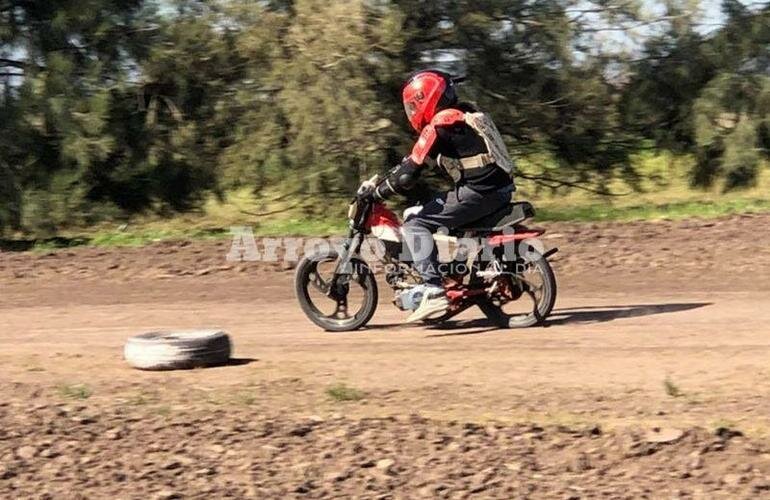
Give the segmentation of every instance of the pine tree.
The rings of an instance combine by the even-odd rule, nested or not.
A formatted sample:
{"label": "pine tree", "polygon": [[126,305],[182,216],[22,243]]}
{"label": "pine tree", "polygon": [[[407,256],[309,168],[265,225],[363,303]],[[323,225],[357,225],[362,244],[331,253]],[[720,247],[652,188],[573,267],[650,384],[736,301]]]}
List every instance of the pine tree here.
{"label": "pine tree", "polygon": [[382,171],[385,164],[384,148],[388,145],[389,112],[382,107],[378,90],[382,82],[390,79],[397,68],[391,59],[398,53],[401,41],[398,35],[399,15],[387,5],[357,0],[342,3],[331,0],[299,0],[294,4],[295,14],[285,38],[286,58],[274,67],[273,80],[280,88],[275,99],[286,121],[286,158],[295,170],[296,177],[310,190],[327,190],[334,186],[350,191],[366,173]]}

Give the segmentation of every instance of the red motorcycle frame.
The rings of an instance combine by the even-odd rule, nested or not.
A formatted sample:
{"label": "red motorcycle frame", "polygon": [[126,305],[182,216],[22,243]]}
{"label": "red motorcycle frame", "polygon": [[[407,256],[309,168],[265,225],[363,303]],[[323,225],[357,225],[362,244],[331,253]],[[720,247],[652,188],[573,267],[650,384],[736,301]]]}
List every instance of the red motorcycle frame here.
{"label": "red motorcycle frame", "polygon": [[[476,252],[463,260],[456,260],[448,266],[443,278],[450,308],[443,316],[426,321],[430,323],[442,322],[475,305],[496,325],[507,328],[532,326],[541,323],[551,313],[556,297],[556,282],[547,258],[558,250],[542,251],[537,239],[546,230],[522,226],[522,221],[535,215],[534,209],[528,202],[517,202],[467,227],[458,228],[445,237],[449,239],[472,238],[479,241]],[[376,308],[378,293],[374,273],[359,255],[366,236],[371,235],[383,243],[382,263],[386,265],[385,280],[395,293],[394,303],[404,310],[405,297],[422,281],[408,262],[402,262],[401,222],[397,215],[383,204],[374,201],[368,196],[357,196],[349,207],[350,230],[341,250],[306,256],[298,265],[295,283],[295,288],[301,307],[311,321],[329,331],[343,331],[361,328],[370,320]],[[509,315],[502,307],[526,295],[532,298],[533,308],[528,314]],[[348,293],[352,284],[360,286],[365,291],[362,309],[351,316],[348,310]],[[313,288],[335,303],[333,314],[323,314],[309,294]],[[327,279],[321,276],[318,263],[335,260],[334,273]],[[535,269],[542,277],[542,284],[536,285],[526,275],[528,269]]]}

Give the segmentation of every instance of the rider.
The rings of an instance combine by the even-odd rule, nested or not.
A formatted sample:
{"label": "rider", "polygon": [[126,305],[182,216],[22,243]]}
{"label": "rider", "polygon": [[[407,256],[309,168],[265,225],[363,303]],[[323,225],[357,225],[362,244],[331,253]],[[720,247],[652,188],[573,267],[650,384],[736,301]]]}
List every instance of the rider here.
{"label": "rider", "polygon": [[[402,230],[405,241],[415,259],[414,266],[425,282],[423,297],[418,307],[407,320],[411,322],[442,315],[449,306],[438,268],[437,252],[431,235],[441,228],[453,229],[470,223],[498,210],[510,202],[515,187],[511,175],[513,166],[501,137],[494,124],[487,115],[476,111],[471,105],[458,102],[453,79],[446,73],[434,70],[416,72],[403,86],[402,95],[405,111],[411,125],[420,135],[411,152],[373,192],[375,199],[383,200],[395,194],[404,194],[413,187],[427,161],[434,160],[452,177],[455,185],[453,190],[424,205],[418,213],[407,218]],[[418,248],[418,241],[427,242],[434,248],[428,255]]]}

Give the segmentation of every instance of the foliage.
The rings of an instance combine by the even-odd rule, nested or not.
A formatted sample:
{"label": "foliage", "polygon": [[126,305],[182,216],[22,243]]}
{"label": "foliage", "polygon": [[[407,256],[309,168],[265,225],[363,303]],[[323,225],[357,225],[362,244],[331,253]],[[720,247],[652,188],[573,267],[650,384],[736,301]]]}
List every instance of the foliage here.
{"label": "foliage", "polygon": [[[527,164],[527,174],[552,190],[565,183],[607,192],[618,178],[640,191],[644,175],[633,167],[632,155],[649,147],[693,155],[697,159],[689,175],[693,185],[703,189],[717,183],[727,190],[751,187],[770,153],[770,5],[748,8],[736,0],[724,0],[725,25],[705,34],[687,0],[671,0],[660,18],[645,17],[642,1],[496,0],[423,2],[419,0],[276,0],[255,2],[244,0],[59,0],[47,2],[0,0],[0,232],[49,236],[72,227],[151,214],[199,211],[205,200],[240,187],[277,196],[263,199],[265,208],[290,198],[310,216],[326,209],[308,201],[349,195],[359,180],[400,160],[413,139],[400,107],[399,86],[412,70],[432,65],[470,77],[460,94],[492,114],[515,155]],[[613,49],[612,32],[629,41],[643,33],[639,51]]]}
{"label": "foliage", "polygon": [[668,396],[676,398],[684,395],[679,387],[671,378],[667,376],[663,381],[664,391]]}
{"label": "foliage", "polygon": [[696,32],[692,23],[680,23],[664,34],[649,41],[645,51],[645,57],[635,64],[635,77],[625,95],[626,124],[642,134],[655,140],[658,147],[695,152],[699,161],[691,173],[694,186],[711,186],[717,179],[724,178],[726,190],[754,185],[762,157],[768,157],[770,150],[766,141],[770,112],[768,91],[770,79],[770,4],[755,12],[734,0],[724,0],[723,7],[727,20],[725,26],[714,35],[707,37]]}
{"label": "foliage", "polygon": [[366,395],[363,391],[347,385],[343,383],[338,383],[326,389],[326,393],[328,397],[337,402],[346,402],[363,400]]}
{"label": "foliage", "polygon": [[695,136],[698,147],[705,151],[721,151],[720,160],[714,167],[701,164],[696,172],[700,176],[695,178],[696,183],[708,183],[715,174],[720,173],[726,177],[725,189],[749,186],[755,183],[762,156],[770,157],[770,149],[763,139],[770,128],[770,76],[746,75],[728,73],[717,76],[706,86],[694,105],[695,117]]}
{"label": "foliage", "polygon": [[80,400],[86,400],[91,396],[93,392],[87,385],[81,384],[61,384],[57,386],[58,393],[64,398]]}

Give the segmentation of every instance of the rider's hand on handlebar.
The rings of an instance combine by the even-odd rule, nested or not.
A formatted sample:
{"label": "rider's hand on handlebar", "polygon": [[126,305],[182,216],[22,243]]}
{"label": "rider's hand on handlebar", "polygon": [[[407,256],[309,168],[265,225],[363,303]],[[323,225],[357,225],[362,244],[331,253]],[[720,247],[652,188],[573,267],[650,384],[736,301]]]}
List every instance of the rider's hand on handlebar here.
{"label": "rider's hand on handlebar", "polygon": [[372,194],[376,188],[376,184],[370,180],[365,180],[359,187],[357,191],[357,196],[362,198]]}
{"label": "rider's hand on handlebar", "polygon": [[359,187],[356,194],[358,198],[362,199],[370,197],[373,197],[379,181],[379,177],[380,176],[376,175],[364,181]]}

